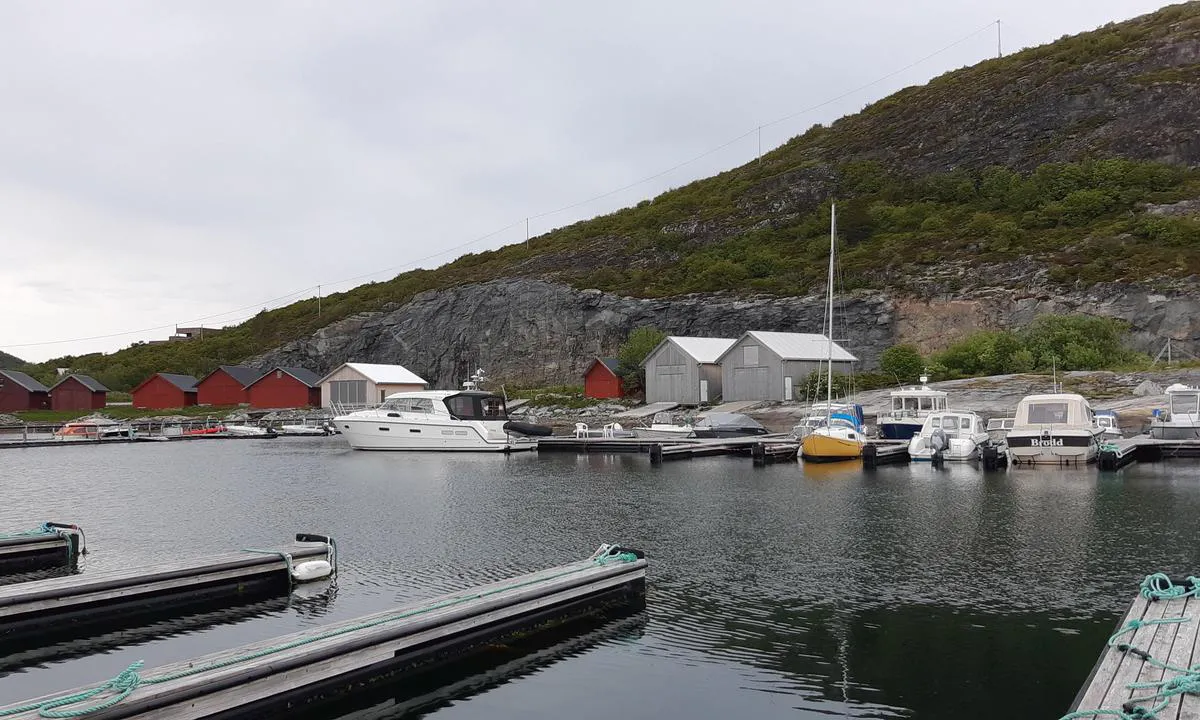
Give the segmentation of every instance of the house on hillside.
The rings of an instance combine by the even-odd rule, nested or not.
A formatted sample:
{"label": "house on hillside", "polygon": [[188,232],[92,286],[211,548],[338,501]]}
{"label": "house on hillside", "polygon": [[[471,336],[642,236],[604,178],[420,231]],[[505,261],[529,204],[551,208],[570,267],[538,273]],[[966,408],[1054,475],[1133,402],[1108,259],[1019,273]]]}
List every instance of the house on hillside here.
{"label": "house on hillside", "polygon": [[380,403],[389,395],[400,392],[427,390],[428,382],[399,364],[379,364],[348,362],[339,366],[320,380],[320,406],[327,408],[361,408]]}
{"label": "house on hillside", "polygon": [[50,409],[49,388],[25,373],[13,370],[0,370],[0,412],[9,412],[31,410]]}
{"label": "house on hillside", "polygon": [[223,406],[239,405],[249,403],[247,387],[264,374],[262,369],[247,366],[221,365],[199,381],[197,385],[197,402],[202,405]]}
{"label": "house on hillside", "polygon": [[192,406],[197,405],[196,378],[190,375],[159,372],[149,377],[132,390],[133,407],[149,409],[168,409]]}
{"label": "house on hillside", "polygon": [[735,341],[735,339],[699,337],[668,336],[641,362],[645,372],[646,402],[672,402],[692,406],[709,403],[722,396],[722,375],[718,359]]}
{"label": "house on hillside", "polygon": [[49,391],[51,406],[53,410],[97,410],[106,408],[108,388],[89,376],[81,374],[71,374],[63,376]]}
{"label": "house on hillside", "polygon": [[590,398],[623,398],[623,389],[621,383],[621,379],[617,373],[618,363],[617,358],[606,358],[596,357],[584,374],[584,396]]}
{"label": "house on hillside", "polygon": [[[795,387],[802,385],[812,372],[822,369],[830,353],[828,338],[824,334],[748,331],[720,356],[725,401],[763,400],[788,401],[797,400]],[[850,374],[857,358],[835,343],[832,348],[833,373]]]}
{"label": "house on hillside", "polygon": [[248,403],[254,408],[290,408],[319,407],[321,402],[320,378],[313,372],[303,368],[285,367],[276,367],[267,371],[246,387]]}

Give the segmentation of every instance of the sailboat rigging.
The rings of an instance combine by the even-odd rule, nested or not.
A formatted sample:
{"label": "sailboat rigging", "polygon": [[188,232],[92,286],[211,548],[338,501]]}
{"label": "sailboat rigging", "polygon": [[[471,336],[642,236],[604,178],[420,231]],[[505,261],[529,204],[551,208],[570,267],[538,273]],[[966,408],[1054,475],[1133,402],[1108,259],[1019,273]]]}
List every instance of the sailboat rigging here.
{"label": "sailboat rigging", "polygon": [[834,407],[832,396],[833,330],[833,295],[835,275],[836,229],[836,205],[831,203],[830,255],[827,291],[827,327],[823,328],[827,331],[827,358],[825,420],[823,425],[814,429],[803,437],[801,450],[803,459],[818,462],[849,460],[861,457],[865,437],[859,419],[851,412],[846,412]]}

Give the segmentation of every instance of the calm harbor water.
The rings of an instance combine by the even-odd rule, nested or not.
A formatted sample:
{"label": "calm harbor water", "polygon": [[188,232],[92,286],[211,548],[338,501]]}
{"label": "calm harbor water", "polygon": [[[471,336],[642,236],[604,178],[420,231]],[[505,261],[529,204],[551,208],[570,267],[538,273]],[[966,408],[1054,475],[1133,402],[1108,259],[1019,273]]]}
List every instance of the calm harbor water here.
{"label": "calm harbor water", "polygon": [[1066,710],[1143,574],[1158,570],[1189,574],[1200,568],[1195,539],[1200,529],[1200,464],[1188,461],[1132,466],[1121,471],[1022,469],[984,475],[973,467],[896,466],[865,473],[855,466],[751,466],[749,459],[713,458],[650,467],[644,456],[516,455],[509,457],[351,452],[339,439],[283,438],[271,441],[202,442],[2,451],[0,530],[24,529],[48,519],[83,524],[91,548],[83,572],[285,542],[296,531],[328,532],[340,542],[341,570],[336,592],[260,603],[10,654],[0,661],[0,702],[6,703],[109,678],[139,658],[149,667],[390,607],[399,603],[583,557],[604,541],[646,549],[651,563],[646,609],[489,658],[432,686],[386,688],[347,702],[317,717],[562,718],[984,717],[1056,717]]}

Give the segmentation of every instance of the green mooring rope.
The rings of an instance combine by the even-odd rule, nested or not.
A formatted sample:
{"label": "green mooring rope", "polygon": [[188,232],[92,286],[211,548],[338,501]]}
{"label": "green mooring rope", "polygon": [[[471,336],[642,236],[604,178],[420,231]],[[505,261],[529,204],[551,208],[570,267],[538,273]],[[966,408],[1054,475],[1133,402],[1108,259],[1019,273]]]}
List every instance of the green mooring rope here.
{"label": "green mooring rope", "polygon": [[[1137,656],[1150,666],[1176,674],[1157,682],[1130,683],[1125,686],[1130,690],[1151,690],[1148,694],[1127,700],[1117,709],[1082,709],[1064,715],[1060,720],[1072,720],[1108,716],[1124,720],[1158,720],[1158,714],[1168,707],[1172,698],[1183,694],[1200,694],[1200,663],[1186,668],[1175,666],[1157,659],[1148,652],[1127,643],[1118,642],[1121,636],[1146,626],[1187,622],[1192,621],[1187,616],[1149,620],[1131,619],[1109,638],[1107,645],[1123,653]],[[1139,586],[1142,597],[1153,601],[1200,597],[1200,579],[1188,577],[1185,585],[1175,585],[1165,573],[1155,573],[1146,577]]]}
{"label": "green mooring rope", "polygon": [[[0,710],[0,717],[6,717],[36,710],[41,718],[71,718],[80,717],[112,707],[126,698],[140,686],[160,684],[214,670],[231,666],[330,638],[378,626],[474,600],[577,573],[588,568],[578,567],[569,570],[535,579],[448,599],[435,604],[343,627],[269,647],[250,653],[152,678],[142,678],[138,672],[144,666],[144,661],[136,661],[112,679],[98,686],[36,703]],[[638,558],[636,554],[624,551],[618,545],[603,545],[590,559],[593,564],[604,565],[616,562],[635,562]],[[92,705],[75,709],[57,709],[83,702],[106,692],[113,694]]]}
{"label": "green mooring rope", "polygon": [[56,527],[49,522],[44,522],[41,526],[27,530],[0,533],[0,540],[5,540],[29,537],[39,537],[49,535],[54,535],[64,539],[66,543],[66,552],[69,560],[73,553],[71,544],[67,537],[73,529],[80,535],[79,554],[86,554],[86,546],[82,529],[75,526]]}

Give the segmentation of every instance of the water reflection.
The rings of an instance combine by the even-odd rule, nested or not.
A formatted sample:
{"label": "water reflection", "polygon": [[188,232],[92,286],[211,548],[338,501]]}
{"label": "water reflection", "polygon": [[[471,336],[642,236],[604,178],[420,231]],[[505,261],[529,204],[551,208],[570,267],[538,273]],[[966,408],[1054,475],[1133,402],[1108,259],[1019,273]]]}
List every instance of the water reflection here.
{"label": "water reflection", "polygon": [[163,628],[105,646],[112,656],[61,658],[0,679],[0,700],[15,700],[108,677],[137,658],[153,666],[388,608],[405,602],[576,559],[603,542],[617,541],[646,550],[651,560],[646,613],[635,633],[602,640],[499,682],[475,682],[476,672],[442,679],[451,689],[426,688],[433,699],[406,705],[401,693],[345,711],[475,718],[574,717],[794,717],[798,714],[864,716],[1058,716],[1070,702],[1141,576],[1156,569],[1186,576],[1200,567],[1193,539],[1200,528],[1200,464],[1185,460],[1135,466],[1102,475],[1093,468],[1015,468],[986,474],[969,464],[887,466],[866,472],[856,463],[751,466],[745,459],[710,458],[650,467],[645,455],[556,454],[464,457],[349,452],[334,439],[288,443],[195,443],[180,447],[104,447],[51,456],[52,450],[9,453],[8,498],[0,510],[0,525],[23,526],[33,517],[68,517],[88,528],[90,552],[82,572],[161,561],[165,557],[275,544],[297,531],[327,532],[337,538],[342,552],[336,602],[276,611],[178,633]]}

